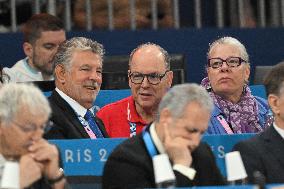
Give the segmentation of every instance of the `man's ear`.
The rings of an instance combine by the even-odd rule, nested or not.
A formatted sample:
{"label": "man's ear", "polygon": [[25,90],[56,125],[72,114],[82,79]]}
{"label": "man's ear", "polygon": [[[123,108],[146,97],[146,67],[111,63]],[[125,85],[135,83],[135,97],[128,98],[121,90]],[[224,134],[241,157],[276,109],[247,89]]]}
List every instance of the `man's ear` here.
{"label": "man's ear", "polygon": [[27,57],[31,58],[33,54],[33,48],[32,44],[28,43],[29,42],[24,42],[23,47],[24,52]]}
{"label": "man's ear", "polygon": [[162,123],[169,123],[171,121],[172,117],[171,112],[170,113],[169,109],[165,108],[161,111],[160,116],[159,122]]}
{"label": "man's ear", "polygon": [[278,96],[273,94],[269,94],[267,99],[268,101],[268,103],[271,109],[274,114],[278,114],[280,113],[279,104],[279,100],[278,102],[279,97]]}
{"label": "man's ear", "polygon": [[172,84],[173,78],[173,71],[170,71],[167,73],[168,77],[168,87],[170,88]]}
{"label": "man's ear", "polygon": [[132,71],[128,70],[128,82],[130,89],[131,87],[131,83],[130,76],[129,76],[131,72]]}
{"label": "man's ear", "polygon": [[59,82],[63,84],[64,82],[65,84],[66,76],[67,72],[65,67],[61,64],[59,64],[55,66],[55,74],[56,78]]}

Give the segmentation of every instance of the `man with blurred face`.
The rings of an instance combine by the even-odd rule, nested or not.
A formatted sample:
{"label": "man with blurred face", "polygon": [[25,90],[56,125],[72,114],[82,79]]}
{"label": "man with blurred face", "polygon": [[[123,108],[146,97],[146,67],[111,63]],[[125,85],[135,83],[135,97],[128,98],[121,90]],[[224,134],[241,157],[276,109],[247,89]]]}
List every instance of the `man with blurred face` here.
{"label": "man with blurred face", "polygon": [[52,112],[51,121],[53,121],[55,125],[46,133],[45,137],[49,139],[65,139],[88,138],[94,139],[107,137],[107,134],[101,121],[101,120],[94,116],[96,110],[93,106],[93,103],[100,89],[102,81],[102,64],[104,52],[103,46],[95,41],[82,37],[75,37],[64,42],[59,46],[58,51],[54,58],[55,70],[55,82],[56,88],[49,99],[51,104]]}
{"label": "man with blurred face", "polygon": [[127,140],[116,148],[109,157],[104,168],[103,179],[103,188],[123,188],[127,185],[127,188],[155,188],[156,186],[152,158],[165,153],[173,166],[169,169],[175,174],[175,179],[176,187],[184,187],[200,185],[217,185],[224,184],[223,179],[216,165],[214,156],[209,146],[201,142],[202,134],[206,131],[211,112],[213,108],[213,104],[211,99],[205,89],[195,84],[183,84],[175,86],[166,93],[159,106],[157,116],[154,122],[147,127],[141,134]]}
{"label": "man with blurred face", "polygon": [[247,140],[240,142],[234,146],[233,150],[240,152],[248,177],[248,183],[254,184],[257,178],[255,174],[262,175],[265,179],[265,183],[284,183],[284,115],[284,62],[280,62],[279,64],[275,65],[267,75],[264,80],[264,84],[266,89],[267,97],[268,102],[274,117],[273,124],[261,133]]}
{"label": "man with blurred face", "polygon": [[[18,162],[20,170],[20,188],[64,188],[65,182],[64,174],[59,166],[59,153],[56,147],[50,144],[45,140],[42,137],[49,115],[51,111],[48,102],[39,89],[32,86],[21,84],[10,84],[12,83],[3,85],[0,91],[0,170],[1,170],[10,162]],[[0,179],[6,176],[4,172],[0,171]]]}
{"label": "man with blurred face", "polygon": [[134,49],[130,55],[128,75],[129,79],[129,85],[131,89],[132,96],[126,98],[103,107],[97,114],[97,115],[103,122],[110,137],[130,137],[134,136],[138,133],[140,133],[145,126],[153,121],[157,111],[158,105],[164,95],[171,86],[173,77],[173,73],[170,69],[170,59],[168,54],[161,46],[151,43],[147,43],[141,45]]}
{"label": "man with blurred face", "polygon": [[32,16],[23,27],[24,42],[23,47],[24,52],[27,57],[19,61],[11,68],[4,68],[4,72],[5,72],[9,75],[12,82],[40,81],[47,80],[53,80],[53,66],[52,60],[55,54],[60,43],[62,43],[66,38],[63,24],[61,20],[55,16],[44,13],[40,13]]}

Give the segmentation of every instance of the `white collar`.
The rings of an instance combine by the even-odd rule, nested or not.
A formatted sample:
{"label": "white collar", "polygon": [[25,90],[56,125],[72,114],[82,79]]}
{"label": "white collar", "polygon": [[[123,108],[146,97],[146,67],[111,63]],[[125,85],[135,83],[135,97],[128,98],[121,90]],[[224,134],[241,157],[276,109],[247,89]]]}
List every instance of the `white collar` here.
{"label": "white collar", "polygon": [[275,122],[274,121],[273,126],[275,129],[280,135],[284,140],[284,129],[281,128],[277,126]]}
{"label": "white collar", "polygon": [[152,138],[153,142],[160,154],[166,153],[166,152],[160,139],[157,134],[155,127],[155,123],[153,122],[150,126],[150,127],[149,131]]}
{"label": "white collar", "polygon": [[72,108],[79,116],[84,117],[87,111],[87,109],[82,106],[76,101],[67,95],[66,94],[56,87],[55,89],[58,93]]}

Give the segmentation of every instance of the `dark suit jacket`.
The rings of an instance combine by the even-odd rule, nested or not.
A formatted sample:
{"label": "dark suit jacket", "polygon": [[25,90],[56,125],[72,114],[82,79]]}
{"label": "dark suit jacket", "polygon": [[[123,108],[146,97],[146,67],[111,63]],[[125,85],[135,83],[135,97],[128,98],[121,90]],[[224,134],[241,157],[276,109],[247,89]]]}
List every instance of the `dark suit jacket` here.
{"label": "dark suit jacket", "polygon": [[251,184],[253,181],[253,173],[258,170],[266,177],[266,183],[284,183],[284,140],[278,133],[272,125],[266,130],[262,133],[252,138],[245,141],[241,141],[240,143],[236,144],[233,150],[236,151],[240,151],[241,155],[243,161],[248,175],[249,181]]}
{"label": "dark suit jacket", "polygon": [[[50,105],[52,110],[52,114],[50,119],[54,124],[54,125],[44,136],[44,138],[49,139],[74,139],[89,138],[89,136],[86,132],[83,126],[79,120],[75,112],[69,104],[54,90],[49,98]],[[108,137],[108,135],[104,127],[103,123],[99,118],[95,117],[95,120],[98,126],[104,137]]]}
{"label": "dark suit jacket", "polygon": [[[125,141],[114,150],[108,159],[105,165],[103,175],[102,184],[104,189],[115,188],[156,188],[155,182],[154,173],[151,156],[148,153],[144,142],[141,134],[136,136]],[[202,142],[199,147],[192,153],[193,161],[193,166],[197,172],[193,181],[189,180],[188,178],[177,171],[173,171],[176,177],[176,186],[179,187],[201,185],[220,185],[224,184],[223,178],[216,165],[214,156],[209,146]]]}

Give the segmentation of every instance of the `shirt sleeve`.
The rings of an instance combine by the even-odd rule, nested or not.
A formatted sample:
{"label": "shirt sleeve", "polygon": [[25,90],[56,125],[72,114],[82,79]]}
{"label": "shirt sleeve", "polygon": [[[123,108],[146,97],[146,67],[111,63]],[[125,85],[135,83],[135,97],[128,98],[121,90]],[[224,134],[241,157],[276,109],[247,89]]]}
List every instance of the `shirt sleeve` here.
{"label": "shirt sleeve", "polygon": [[195,176],[196,172],[196,170],[192,168],[179,164],[176,164],[173,166],[173,170],[180,172],[182,174],[187,177],[191,180],[193,180]]}

